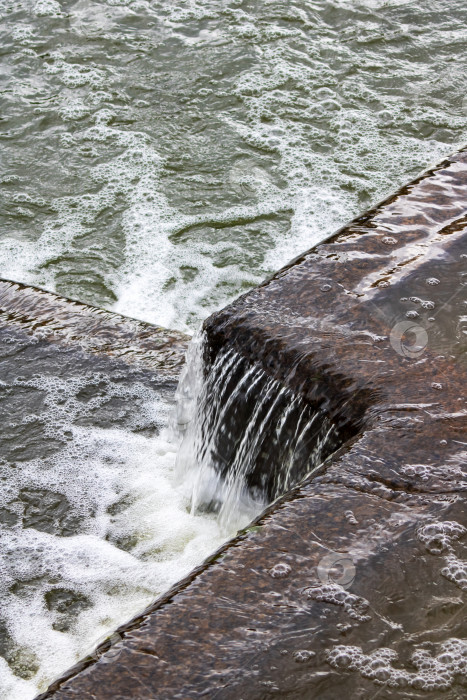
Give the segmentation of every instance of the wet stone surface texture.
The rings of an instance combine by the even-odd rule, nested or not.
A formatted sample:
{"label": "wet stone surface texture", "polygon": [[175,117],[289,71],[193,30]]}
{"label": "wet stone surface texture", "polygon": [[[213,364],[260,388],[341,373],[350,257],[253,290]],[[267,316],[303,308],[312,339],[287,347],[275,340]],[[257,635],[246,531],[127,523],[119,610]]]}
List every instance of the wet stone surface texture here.
{"label": "wet stone surface texture", "polygon": [[223,700],[372,698],[464,698],[467,684],[467,555],[466,468],[467,426],[465,393],[467,328],[467,155],[458,153],[282,270],[271,279],[209,319],[205,324],[212,361],[220,350],[230,346],[306,400],[326,403],[328,413],[337,420],[351,415],[357,431],[324,464],[321,470],[275,504],[253,525],[134,622],[120,630],[121,640],[102,654],[97,662],[77,668],[42,697],[56,700],[218,698]]}

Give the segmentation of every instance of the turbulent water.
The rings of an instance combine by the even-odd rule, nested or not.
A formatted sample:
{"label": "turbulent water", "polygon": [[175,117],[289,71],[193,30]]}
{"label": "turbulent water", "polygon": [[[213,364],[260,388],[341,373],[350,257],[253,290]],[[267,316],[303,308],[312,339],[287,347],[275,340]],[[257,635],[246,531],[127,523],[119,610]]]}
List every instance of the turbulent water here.
{"label": "turbulent water", "polygon": [[88,653],[122,623],[136,614],[212,552],[229,535],[212,516],[189,513],[189,497],[173,472],[177,440],[168,424],[173,407],[173,384],[158,380],[151,371],[129,367],[114,359],[89,356],[77,348],[51,346],[48,341],[22,335],[17,329],[0,327],[0,413],[3,426],[0,435],[0,696],[4,700],[27,700]]}
{"label": "turbulent water", "polygon": [[176,478],[183,486],[193,514],[199,512],[215,513],[224,533],[245,526],[269,504],[319,467],[324,460],[342,444],[339,428],[330,419],[320,404],[313,406],[266,374],[262,368],[253,364],[232,349],[220,352],[207,373],[203,358],[206,342],[202,336],[194,338],[177,392],[177,431],[182,439],[176,462]]}
{"label": "turbulent water", "polygon": [[1,0],[2,85],[2,224],[0,260],[2,275],[169,327],[193,329],[211,310],[218,308],[424,168],[466,141],[466,34],[467,8],[462,0],[254,0],[76,0]]}
{"label": "turbulent water", "polygon": [[[107,0],[0,0],[2,63],[1,113],[2,131],[0,275],[173,328],[193,331],[203,318],[336,229],[340,225],[467,140],[466,4],[461,0]],[[128,618],[205,556],[226,535],[213,515],[188,512],[190,498],[174,478],[175,449],[166,432],[169,399],[135,375],[131,385],[88,374],[56,376],[46,365],[27,374],[6,369],[10,346],[3,338],[2,385],[10,454],[2,454],[1,533],[0,698],[28,699],[120,622]],[[50,448],[28,451],[26,439],[37,422]],[[244,520],[261,505],[261,501],[245,504]],[[43,520],[44,499],[54,518]],[[69,504],[75,519],[62,520]]]}

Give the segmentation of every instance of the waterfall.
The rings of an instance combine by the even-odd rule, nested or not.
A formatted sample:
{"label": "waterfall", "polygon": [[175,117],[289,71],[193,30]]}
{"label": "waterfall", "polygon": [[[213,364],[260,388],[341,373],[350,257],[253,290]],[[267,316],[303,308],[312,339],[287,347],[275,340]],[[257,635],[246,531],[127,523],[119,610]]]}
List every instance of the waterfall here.
{"label": "waterfall", "polygon": [[177,478],[182,481],[190,499],[192,512],[216,512],[222,528],[227,531],[245,526],[269,504],[319,468],[325,458],[341,444],[337,428],[320,405],[312,405],[266,373],[261,366],[249,361],[233,348],[222,349],[211,363],[207,364],[206,339],[201,333],[192,342],[176,395],[177,405],[174,427],[181,441],[176,467]]}

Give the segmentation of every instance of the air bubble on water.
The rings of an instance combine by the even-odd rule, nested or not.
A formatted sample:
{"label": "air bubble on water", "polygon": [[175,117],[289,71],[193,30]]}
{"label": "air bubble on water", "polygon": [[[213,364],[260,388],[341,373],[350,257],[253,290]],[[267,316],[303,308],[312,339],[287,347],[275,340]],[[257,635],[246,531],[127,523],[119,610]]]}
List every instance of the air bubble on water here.
{"label": "air bubble on water", "polygon": [[27,42],[34,37],[34,29],[32,26],[22,25],[14,28],[12,33],[12,37],[15,41],[22,42]]}
{"label": "air bubble on water", "polygon": [[338,584],[332,584],[331,583],[318,586],[314,586],[306,589],[305,593],[308,599],[324,602],[341,607],[352,618],[364,623],[372,618],[368,614],[369,606],[369,602],[364,598],[351,593]]}
{"label": "air bubble on water", "polygon": [[397,243],[397,239],[393,238],[395,237],[386,236],[381,239],[381,242],[386,245],[394,245]]}
{"label": "air bubble on water", "polygon": [[291,568],[288,564],[284,563],[277,563],[273,568],[269,570],[269,575],[273,578],[284,578],[288,577],[291,572]]}
{"label": "air bubble on water", "polygon": [[346,645],[337,645],[327,652],[327,662],[335,669],[345,669],[359,673],[361,677],[371,680],[377,685],[384,685],[390,688],[402,688],[409,687],[427,692],[448,690],[452,685],[456,676],[462,676],[463,681],[467,681],[467,642],[461,639],[451,638],[436,646],[437,653],[432,654],[424,647],[415,647],[410,660],[412,666],[416,671],[395,668],[393,663],[400,663],[396,651],[389,648],[381,648],[367,654],[362,651],[361,647]]}
{"label": "air bubble on water", "polygon": [[310,650],[298,650],[293,653],[293,657],[296,662],[299,663],[305,663],[317,655],[314,652]]}
{"label": "air bubble on water", "polygon": [[34,14],[40,17],[45,17],[49,16],[54,17],[61,17],[62,13],[60,3],[56,0],[38,0],[34,6]]}
{"label": "air bubble on water", "polygon": [[452,551],[453,541],[457,540],[463,537],[467,532],[463,525],[455,521],[446,521],[427,524],[418,529],[417,533],[417,537],[424,545],[429,552],[437,555]]}
{"label": "air bubble on water", "polygon": [[419,313],[417,311],[413,310],[410,310],[406,312],[406,317],[410,319],[415,319],[419,317]]}
{"label": "air bubble on water", "polygon": [[434,277],[431,277],[426,279],[426,284],[433,286],[438,285],[440,282],[440,280]]}
{"label": "air bubble on water", "polygon": [[442,483],[446,485],[455,484],[457,488],[462,489],[467,488],[466,475],[461,466],[457,464],[444,463],[439,466],[419,464],[409,464],[401,467],[402,473],[406,475],[411,480],[415,479],[426,482],[431,479]]}
{"label": "air bubble on water", "polygon": [[346,511],[345,512],[345,516],[347,520],[350,524],[358,524],[358,522],[353,512],[354,511],[348,510]]}
{"label": "air bubble on water", "polygon": [[458,558],[453,554],[449,554],[445,560],[445,565],[441,571],[441,574],[456,585],[462,590],[467,591],[467,562]]}
{"label": "air bubble on water", "polygon": [[336,627],[341,634],[345,634],[351,630],[352,628],[352,624],[350,623],[338,623],[337,622]]}
{"label": "air bubble on water", "polygon": [[442,390],[443,386],[441,383],[437,382],[433,382],[431,385],[432,388],[436,390]]}
{"label": "air bubble on water", "polygon": [[401,468],[402,473],[411,478],[417,478],[423,481],[428,481],[431,475],[430,468],[425,465],[403,465]]}

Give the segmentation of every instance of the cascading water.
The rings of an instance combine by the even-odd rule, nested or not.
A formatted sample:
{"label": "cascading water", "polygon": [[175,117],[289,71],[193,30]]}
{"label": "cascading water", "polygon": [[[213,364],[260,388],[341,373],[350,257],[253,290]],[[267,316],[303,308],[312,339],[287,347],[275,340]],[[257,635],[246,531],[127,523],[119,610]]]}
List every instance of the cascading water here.
{"label": "cascading water", "polygon": [[[204,319],[420,171],[466,142],[465,3],[458,0],[424,3],[419,0],[300,0],[269,2],[218,0],[0,0],[4,87],[2,101],[4,171],[0,178],[1,210],[0,265],[3,276],[162,325],[191,331]],[[98,641],[172,585],[273,499],[319,465],[348,432],[322,409],[287,391],[230,349],[203,367],[201,342],[196,345],[179,391],[178,431],[184,435],[177,463],[179,486],[173,478],[176,444],[166,439],[166,419],[173,396],[148,375],[81,359],[64,348],[59,365],[46,344],[14,339],[7,327],[0,343],[2,431],[0,443],[0,700],[29,700],[58,674],[94,648]]]}
{"label": "cascading water", "polygon": [[222,529],[231,532],[233,524],[246,526],[268,504],[320,467],[324,459],[342,443],[338,428],[319,405],[312,405],[266,374],[260,366],[253,364],[232,348],[220,352],[211,365],[205,363],[206,338],[200,335],[193,341],[177,393],[176,430],[182,437],[176,467],[178,478],[185,483],[186,492],[190,499],[192,512],[216,512]]}

